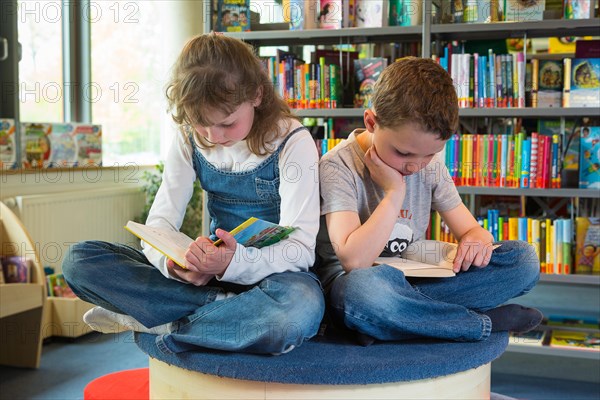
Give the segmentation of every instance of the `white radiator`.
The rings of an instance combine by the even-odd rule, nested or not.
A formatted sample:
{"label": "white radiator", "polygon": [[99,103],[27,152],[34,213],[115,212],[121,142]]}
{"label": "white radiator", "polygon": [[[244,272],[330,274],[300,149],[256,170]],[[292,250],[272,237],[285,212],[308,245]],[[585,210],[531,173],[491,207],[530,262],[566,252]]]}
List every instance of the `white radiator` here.
{"label": "white radiator", "polygon": [[85,240],[99,240],[137,245],[138,241],[127,231],[123,227],[127,221],[136,217],[142,212],[144,204],[144,194],[140,188],[112,188],[108,189],[86,190],[56,194],[17,196],[4,201],[20,218],[28,232],[39,254],[42,265],[55,267],[56,273],[60,271],[62,261],[69,246],[74,243]]}

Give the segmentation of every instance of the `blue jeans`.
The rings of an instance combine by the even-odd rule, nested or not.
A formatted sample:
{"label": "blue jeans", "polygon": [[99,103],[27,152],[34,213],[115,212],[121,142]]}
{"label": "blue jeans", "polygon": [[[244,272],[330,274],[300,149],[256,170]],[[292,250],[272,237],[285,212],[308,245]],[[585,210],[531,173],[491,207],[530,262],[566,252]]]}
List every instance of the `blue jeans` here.
{"label": "blue jeans", "polygon": [[[297,346],[317,333],[324,310],[324,301],[321,289],[315,277],[311,273],[289,272],[271,275],[251,287],[212,280],[207,286],[196,286],[165,278],[157,269],[150,265],[143,253],[128,246],[97,241],[80,242],[72,246],[63,263],[63,273],[69,285],[80,298],[118,313],[130,315],[148,328],[175,321],[175,332],[157,337],[158,348],[166,352],[179,352],[189,350],[199,346],[222,350],[270,354],[278,354]],[[239,294],[223,300],[215,301],[217,294],[232,291]]]}
{"label": "blue jeans", "polygon": [[502,304],[531,290],[539,279],[539,261],[532,246],[524,242],[506,240],[494,253],[488,266],[484,268],[471,267],[467,272],[461,272],[451,278],[406,278],[402,272],[387,265],[355,270],[340,276],[333,283],[329,298],[331,311],[334,322],[381,340],[404,340],[422,336],[459,341],[477,341],[486,339],[492,330],[490,318],[480,313]]}

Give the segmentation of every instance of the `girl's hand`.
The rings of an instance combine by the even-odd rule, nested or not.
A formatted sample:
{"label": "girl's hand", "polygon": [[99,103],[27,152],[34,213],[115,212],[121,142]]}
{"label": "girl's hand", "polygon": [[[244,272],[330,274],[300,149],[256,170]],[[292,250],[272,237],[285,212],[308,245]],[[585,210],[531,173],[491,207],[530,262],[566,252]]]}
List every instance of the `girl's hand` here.
{"label": "girl's hand", "polygon": [[207,284],[210,280],[214,278],[214,275],[205,274],[197,272],[182,268],[170,259],[167,259],[167,268],[171,276],[175,277],[190,283],[196,286],[203,286]]}
{"label": "girl's hand", "polygon": [[486,230],[479,226],[472,229],[463,235],[458,246],[456,257],[453,264],[453,270],[456,274],[460,271],[467,271],[471,265],[482,268],[489,264],[493,250],[493,236]]}
{"label": "girl's hand", "polygon": [[406,189],[405,178],[400,172],[394,169],[383,162],[377,153],[376,149],[373,145],[365,152],[365,163],[370,173],[371,177],[384,191],[387,194],[394,192],[399,193],[403,199]]}
{"label": "girl's hand", "polygon": [[216,247],[208,237],[199,237],[192,243],[185,254],[186,266],[190,271],[213,276],[218,275],[223,275],[230,263],[235,253],[237,242],[233,236],[228,232],[221,229],[217,229],[216,234],[223,242],[220,246]]}

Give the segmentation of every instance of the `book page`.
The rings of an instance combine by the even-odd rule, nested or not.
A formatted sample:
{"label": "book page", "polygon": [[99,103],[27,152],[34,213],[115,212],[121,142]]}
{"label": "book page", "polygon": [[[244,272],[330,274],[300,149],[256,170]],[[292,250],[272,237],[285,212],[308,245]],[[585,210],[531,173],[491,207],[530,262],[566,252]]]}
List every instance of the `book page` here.
{"label": "book page", "polygon": [[419,262],[398,257],[380,257],[375,260],[374,264],[377,265],[386,264],[403,271],[406,277],[452,277],[456,275],[452,270],[452,267],[450,263],[450,268],[446,268],[434,265]]}
{"label": "book page", "polygon": [[457,244],[450,243],[434,240],[419,240],[410,244],[402,254],[402,258],[448,269],[452,270],[452,264],[456,256],[457,248],[458,248]]}
{"label": "book page", "polygon": [[168,230],[159,228],[151,227],[131,221],[124,227],[129,231],[142,240],[146,242],[180,266],[185,268],[185,253],[193,240],[182,232]]}

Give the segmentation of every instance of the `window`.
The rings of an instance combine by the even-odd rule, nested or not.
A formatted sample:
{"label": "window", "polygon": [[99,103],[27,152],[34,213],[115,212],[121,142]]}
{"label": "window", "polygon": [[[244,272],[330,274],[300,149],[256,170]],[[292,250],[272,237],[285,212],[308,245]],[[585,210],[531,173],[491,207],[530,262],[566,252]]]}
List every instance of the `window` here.
{"label": "window", "polygon": [[160,27],[161,15],[158,2],[148,1],[99,1],[91,3],[90,21],[91,25],[91,49],[92,113],[93,122],[103,126],[104,165],[122,164],[129,162],[148,164],[157,162],[160,154],[160,139],[161,123],[165,114],[164,94],[165,76],[160,58],[160,49],[163,44],[163,31]]}
{"label": "window", "polygon": [[62,70],[62,4],[58,1],[18,1],[17,6],[18,29],[19,41],[22,46],[22,58],[19,64],[19,80],[20,116],[22,122],[63,122],[63,102],[64,98]]}

